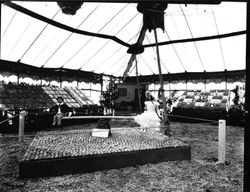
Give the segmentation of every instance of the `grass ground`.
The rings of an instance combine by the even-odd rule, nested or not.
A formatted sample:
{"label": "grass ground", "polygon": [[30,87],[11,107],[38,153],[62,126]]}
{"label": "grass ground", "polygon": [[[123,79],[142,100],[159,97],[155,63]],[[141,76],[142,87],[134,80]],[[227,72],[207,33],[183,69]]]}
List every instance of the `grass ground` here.
{"label": "grass ground", "polygon": [[[244,133],[244,127],[227,126],[226,145],[226,164],[215,164],[214,161],[217,157],[218,137],[217,138],[218,126],[214,125],[198,123],[197,124],[172,122],[171,129],[175,137],[190,144],[192,151],[192,161],[178,161],[164,162],[156,164],[149,164],[141,166],[130,167],[114,170],[100,171],[92,173],[82,174],[68,175],[57,177],[53,177],[34,179],[18,179],[18,164],[28,146],[34,137],[28,135],[22,143],[18,143],[15,134],[4,134],[0,135],[0,192],[8,191],[13,192],[45,192],[49,191],[58,192],[77,192],[84,191],[88,192],[95,191],[115,192],[124,191],[136,191],[140,192],[145,191],[165,192],[169,191],[188,192],[194,191],[199,192],[238,192],[243,191],[243,187]],[[111,127],[122,127],[135,126],[134,122],[124,122],[112,121]],[[81,129],[85,127],[94,127],[94,124],[86,124],[86,125],[66,127],[63,129]]]}

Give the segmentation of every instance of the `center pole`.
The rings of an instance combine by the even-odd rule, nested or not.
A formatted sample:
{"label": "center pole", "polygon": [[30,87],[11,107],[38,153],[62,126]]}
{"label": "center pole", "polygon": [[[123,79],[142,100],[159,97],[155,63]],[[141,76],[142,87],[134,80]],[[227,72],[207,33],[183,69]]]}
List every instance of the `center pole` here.
{"label": "center pole", "polygon": [[141,101],[140,94],[139,83],[138,70],[138,66],[137,57],[135,57],[135,60],[136,64],[135,62],[136,66],[136,73],[137,87],[138,96],[139,110],[140,114],[142,112]]}
{"label": "center pole", "polygon": [[166,100],[164,92],[163,83],[163,78],[161,68],[160,59],[159,50],[157,34],[156,29],[154,29],[154,32],[156,47],[157,60],[159,73],[160,86],[162,93],[163,109],[164,110],[163,113],[163,123],[165,124],[161,126],[164,126],[165,132],[166,135],[170,136],[170,129],[169,120],[167,115]]}

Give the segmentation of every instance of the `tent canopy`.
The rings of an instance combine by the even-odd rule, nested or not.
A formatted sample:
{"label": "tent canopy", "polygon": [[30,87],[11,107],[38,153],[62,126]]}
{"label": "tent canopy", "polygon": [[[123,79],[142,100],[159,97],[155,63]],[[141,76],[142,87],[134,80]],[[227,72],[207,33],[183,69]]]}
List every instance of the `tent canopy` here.
{"label": "tent canopy", "polygon": [[[36,67],[73,69],[117,76],[122,76],[127,66],[131,54],[127,53],[128,48],[111,39],[82,35],[59,28],[37,19],[15,10],[2,3],[1,30],[1,60],[18,61]],[[126,43],[131,45],[136,42],[143,24],[143,18],[142,14],[138,12],[135,3],[84,3],[74,16],[71,16],[63,14],[56,2],[19,2],[14,3],[45,17],[78,30],[107,35],[116,37]],[[158,38],[159,42],[216,35],[246,30],[246,3],[242,2],[223,2],[218,5],[195,5],[169,4],[165,12],[165,30],[157,29]],[[164,45],[160,46],[160,53],[163,74],[171,73],[198,72],[208,71],[207,72],[238,70],[245,70],[246,61],[246,34],[231,37],[202,41],[173,44]],[[143,75],[158,74],[155,47],[146,47],[144,52],[137,56],[139,75]],[[155,43],[153,32],[147,31],[142,45]],[[135,67],[133,65],[129,73],[130,77],[135,75]]]}

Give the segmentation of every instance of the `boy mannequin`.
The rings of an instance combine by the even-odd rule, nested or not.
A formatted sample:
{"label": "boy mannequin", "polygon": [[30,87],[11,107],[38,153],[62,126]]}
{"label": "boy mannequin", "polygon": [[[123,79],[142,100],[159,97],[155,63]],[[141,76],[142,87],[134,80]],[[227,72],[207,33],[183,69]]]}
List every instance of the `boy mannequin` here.
{"label": "boy mannequin", "polygon": [[67,112],[69,117],[71,114],[70,109],[64,102],[64,100],[60,95],[57,99],[58,104],[54,106],[50,109],[51,112],[56,113],[53,118],[53,126],[61,126],[61,122],[63,117],[67,115]]}

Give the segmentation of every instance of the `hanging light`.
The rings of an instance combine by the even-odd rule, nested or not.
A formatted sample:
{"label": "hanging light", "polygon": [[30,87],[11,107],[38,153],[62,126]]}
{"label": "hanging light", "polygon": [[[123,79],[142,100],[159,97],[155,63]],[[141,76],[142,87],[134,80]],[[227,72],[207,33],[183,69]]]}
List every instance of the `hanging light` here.
{"label": "hanging light", "polygon": [[137,10],[141,13],[143,14],[143,21],[144,25],[149,31],[150,32],[155,29],[157,28],[161,28],[164,32],[164,12],[166,8],[167,10],[168,3],[164,1],[162,2],[157,2],[151,1],[149,2],[139,2],[137,6]]}
{"label": "hanging light", "polygon": [[83,3],[84,2],[78,1],[58,1],[57,3],[58,5],[61,9],[64,14],[71,15],[75,15],[78,9],[80,9]]}

